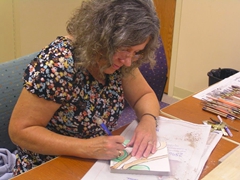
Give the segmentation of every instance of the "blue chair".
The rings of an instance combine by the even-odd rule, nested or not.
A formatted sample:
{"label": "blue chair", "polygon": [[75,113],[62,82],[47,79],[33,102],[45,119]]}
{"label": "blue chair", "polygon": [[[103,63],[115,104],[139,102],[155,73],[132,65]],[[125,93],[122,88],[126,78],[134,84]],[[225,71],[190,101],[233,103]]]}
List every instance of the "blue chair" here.
{"label": "blue chair", "polygon": [[17,59],[9,61],[4,63],[0,63],[0,76],[1,74],[0,83],[0,148],[5,148],[12,152],[16,149],[16,147],[12,142],[9,137],[8,132],[8,127],[11,114],[19,96],[23,87],[23,83],[22,78],[24,71],[26,68],[28,63],[29,63],[36,57],[37,53],[34,53],[29,55],[21,57]]}
{"label": "blue chair", "polygon": [[[156,64],[153,69],[151,69],[149,64],[145,64],[143,65],[139,68],[142,74],[152,89],[153,89],[157,96],[160,106],[162,105],[166,106],[166,104],[162,102],[161,102],[164,91],[166,85],[168,68],[167,67],[167,62],[165,52],[162,41],[163,40],[159,39],[160,43],[160,47],[157,49],[156,54]],[[136,116],[132,108],[126,103],[126,105],[119,119],[117,128],[118,128],[130,122],[135,119],[136,119]]]}

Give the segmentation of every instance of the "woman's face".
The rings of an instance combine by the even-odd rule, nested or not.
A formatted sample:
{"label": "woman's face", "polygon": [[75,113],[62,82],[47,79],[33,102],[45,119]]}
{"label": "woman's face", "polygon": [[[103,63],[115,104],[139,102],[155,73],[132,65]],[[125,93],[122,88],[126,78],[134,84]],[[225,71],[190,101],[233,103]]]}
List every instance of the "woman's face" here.
{"label": "woman's face", "polygon": [[[142,58],[142,52],[145,47],[149,41],[149,37],[146,41],[141,44],[135,45],[137,46],[125,47],[119,48],[117,52],[113,55],[113,64],[108,68],[104,70],[104,73],[108,74],[112,74],[117,70],[121,68],[123,66],[127,66],[127,67],[131,66],[132,62],[136,61],[141,58]],[[105,62],[101,64],[98,64],[101,66],[105,64]]]}

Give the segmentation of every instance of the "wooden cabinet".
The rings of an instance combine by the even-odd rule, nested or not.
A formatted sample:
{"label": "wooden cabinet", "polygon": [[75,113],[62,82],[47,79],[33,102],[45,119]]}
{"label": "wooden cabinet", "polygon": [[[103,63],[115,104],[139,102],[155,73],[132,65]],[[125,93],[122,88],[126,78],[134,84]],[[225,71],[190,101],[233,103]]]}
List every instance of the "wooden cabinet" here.
{"label": "wooden cabinet", "polygon": [[[155,3],[157,13],[160,20],[160,34],[162,38],[163,44],[164,46],[167,59],[168,69],[168,76],[169,78],[170,68],[171,59],[172,47],[173,38],[174,22],[175,16],[176,0],[154,0],[154,5]],[[166,84],[165,93],[169,92],[168,91],[168,80]]]}

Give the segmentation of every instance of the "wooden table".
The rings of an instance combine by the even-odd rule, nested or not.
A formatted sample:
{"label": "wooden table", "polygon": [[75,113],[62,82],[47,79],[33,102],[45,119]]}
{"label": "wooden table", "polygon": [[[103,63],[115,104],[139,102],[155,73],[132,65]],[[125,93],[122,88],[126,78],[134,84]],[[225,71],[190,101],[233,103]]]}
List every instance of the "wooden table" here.
{"label": "wooden table", "polygon": [[[166,107],[161,110],[163,112],[178,118],[181,119],[191,122],[201,124],[203,120],[210,120],[210,117],[214,119],[218,119],[216,115],[202,110],[201,100],[198,99],[191,96],[190,96],[186,98],[173,104]],[[224,122],[225,122],[229,125],[234,127],[240,130],[240,120],[232,120],[224,118],[222,118]],[[240,132],[238,132],[231,130],[233,137],[228,136],[227,139],[231,141],[231,140],[236,142],[239,143],[240,143]]]}
{"label": "wooden table", "polygon": [[[90,160],[78,158],[70,157],[60,156],[27,172],[13,178],[11,179],[14,180],[59,180],[80,180],[88,171],[96,161],[94,160]],[[237,145],[233,143],[223,139],[222,138],[215,148],[207,161],[202,173],[200,177],[200,179],[210,172],[212,170],[218,165],[218,160],[237,146]]]}
{"label": "wooden table", "polygon": [[[92,160],[73,157],[60,156],[27,172],[13,178],[11,179],[14,180],[49,180],[57,179],[66,180],[78,180],[82,178],[88,171],[96,161],[97,160]],[[207,174],[212,170],[218,165],[218,160],[236,147],[238,145],[224,139],[221,139],[215,148],[207,161],[200,178],[204,177]],[[115,131],[113,134],[121,134],[121,132],[127,127],[125,126]]]}

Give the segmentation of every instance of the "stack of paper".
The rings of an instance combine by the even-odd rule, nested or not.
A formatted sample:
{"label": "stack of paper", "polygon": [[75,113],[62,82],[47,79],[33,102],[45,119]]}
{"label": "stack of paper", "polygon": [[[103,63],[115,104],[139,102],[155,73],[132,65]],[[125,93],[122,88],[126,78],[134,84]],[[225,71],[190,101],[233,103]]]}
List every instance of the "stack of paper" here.
{"label": "stack of paper", "polygon": [[[158,119],[158,125],[157,129],[156,129],[159,141],[163,141],[167,143],[168,152],[170,161],[170,167],[171,171],[169,176],[162,176],[161,178],[162,180],[179,179],[189,179],[193,180],[198,179],[207,160],[212,151],[222,136],[221,132],[210,132],[211,127],[208,125],[196,124],[181,120],[175,120],[159,116]],[[85,176],[84,175],[83,180],[87,180],[90,179],[95,180],[99,179],[110,180],[114,179],[117,180],[127,180],[131,179],[138,180],[157,180],[161,177],[152,175],[123,174],[110,173],[110,168],[109,161],[102,161],[98,160]],[[137,125],[137,121],[133,121],[125,130],[122,134],[126,139],[131,139],[134,131]]]}

